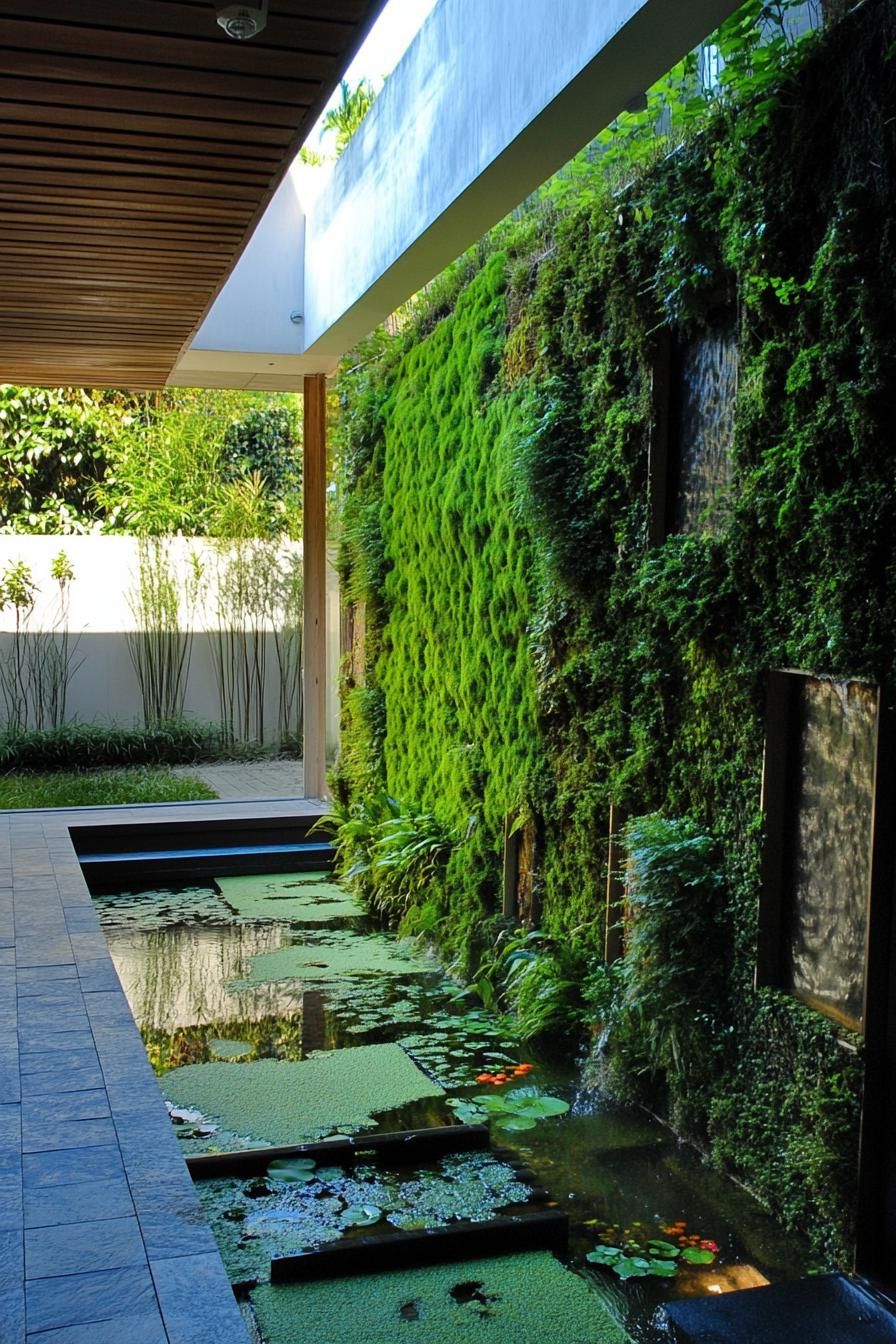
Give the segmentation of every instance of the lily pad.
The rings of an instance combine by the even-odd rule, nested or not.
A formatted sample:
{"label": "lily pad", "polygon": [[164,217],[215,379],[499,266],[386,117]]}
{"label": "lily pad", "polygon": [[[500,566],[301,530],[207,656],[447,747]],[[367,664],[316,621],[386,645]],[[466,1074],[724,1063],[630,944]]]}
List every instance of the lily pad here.
{"label": "lily pad", "polygon": [[312,1159],[298,1157],[292,1158],[276,1159],[269,1164],[267,1172],[269,1178],[280,1183],[291,1184],[306,1184],[315,1179],[316,1162]]}
{"label": "lily pad", "polygon": [[375,1205],[355,1205],[345,1209],[342,1214],[342,1222],[347,1226],[365,1227],[374,1225],[382,1219],[382,1210]]}
{"label": "lily pad", "polygon": [[681,1255],[683,1260],[691,1264],[704,1265],[713,1263],[715,1259],[714,1252],[696,1247],[685,1247],[682,1251]]}

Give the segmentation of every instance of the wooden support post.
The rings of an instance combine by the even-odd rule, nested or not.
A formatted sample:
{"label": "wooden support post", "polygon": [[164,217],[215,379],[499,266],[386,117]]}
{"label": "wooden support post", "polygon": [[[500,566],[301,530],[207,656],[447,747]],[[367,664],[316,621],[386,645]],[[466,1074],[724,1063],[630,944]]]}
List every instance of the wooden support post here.
{"label": "wooden support post", "polygon": [[326,419],[326,378],[318,374],[304,377],[303,542],[304,592],[303,670],[304,718],[304,796],[311,798],[323,798],[326,791]]}
{"label": "wooden support post", "polygon": [[619,832],[625,821],[622,811],[616,804],[611,804],[609,822],[608,861],[604,942],[604,961],[609,964],[619,959],[624,951],[621,924],[624,912],[625,895],[624,882],[620,872],[622,860]]}

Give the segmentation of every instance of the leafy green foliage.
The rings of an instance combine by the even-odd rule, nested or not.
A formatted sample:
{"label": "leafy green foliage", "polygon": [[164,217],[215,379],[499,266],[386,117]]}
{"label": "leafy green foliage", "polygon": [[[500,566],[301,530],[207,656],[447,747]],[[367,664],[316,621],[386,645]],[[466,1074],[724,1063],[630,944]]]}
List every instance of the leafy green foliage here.
{"label": "leafy green foliage", "polygon": [[0,512],[4,531],[65,534],[97,530],[135,532],[144,535],[217,535],[226,524],[227,486],[259,474],[267,500],[267,525],[271,534],[300,532],[301,504],[301,441],[296,398],[277,395],[179,390],[143,395],[75,389],[37,389],[0,385]]}
{"label": "leafy green foliage", "polygon": [[169,770],[158,767],[135,767],[115,770],[101,770],[88,773],[50,772],[8,773],[0,777],[0,809],[72,807],[191,801],[217,798],[217,793],[198,778],[174,774]]}
{"label": "leafy green foliage", "polygon": [[0,515],[3,532],[77,533],[89,530],[101,516],[92,495],[93,487],[102,479],[123,412],[114,395],[78,389],[40,389],[0,385]]}
{"label": "leafy green foliage", "polygon": [[190,764],[203,760],[220,759],[223,747],[220,729],[216,725],[178,720],[156,724],[148,729],[126,728],[115,725],[69,723],[54,729],[0,734],[0,769],[20,771],[82,770],[129,765]]}
{"label": "leafy green foliage", "polygon": [[386,793],[380,792],[353,805],[336,808],[316,825],[331,834],[341,873],[347,883],[354,888],[372,911],[388,922],[397,923],[412,905],[421,903],[434,882],[441,876],[453,847],[452,839],[432,815],[407,808]]}
{"label": "leafy green foliage", "polygon": [[[888,423],[896,348],[893,340],[896,63],[885,58],[896,24],[894,0],[871,0],[821,37],[795,44],[782,24],[788,6],[748,2],[719,33],[721,85],[695,97],[687,68],[673,72],[663,96],[679,121],[669,140],[654,135],[660,93],[652,90],[643,123],[627,122],[438,279],[394,332],[370,339],[342,375],[342,580],[366,633],[347,686],[337,796],[349,809],[378,791],[413,800],[455,837],[477,824],[404,917],[403,926],[427,932],[500,995],[501,861],[505,817],[530,815],[534,839],[526,922],[581,959],[578,976],[553,966],[550,943],[512,961],[519,987],[577,980],[611,1043],[604,1076],[618,1094],[646,1102],[754,1187],[789,1225],[807,1227],[830,1258],[849,1258],[861,1066],[844,1059],[835,1028],[796,1002],[773,1010],[752,990],[760,864],[764,673],[780,665],[891,684],[896,676],[896,512]],[[676,350],[735,324],[739,353],[728,514],[716,530],[651,540],[649,474],[659,333]],[[642,823],[631,835],[644,901],[633,912],[630,953],[618,968],[602,968],[610,806]],[[799,1106],[762,1034],[767,1012],[803,1091]]]}
{"label": "leafy green foliage", "polygon": [[[615,1225],[606,1225],[600,1235],[600,1244],[584,1257],[590,1263],[610,1269],[622,1280],[638,1277],[651,1277],[669,1278],[677,1276],[681,1264],[700,1266],[714,1263],[719,1247],[714,1241],[702,1238],[697,1234],[685,1235],[686,1224],[682,1223],[660,1227],[663,1237],[652,1235],[650,1229],[639,1223],[633,1223],[630,1227],[621,1228]],[[666,1235],[676,1236],[675,1242],[664,1239]]]}

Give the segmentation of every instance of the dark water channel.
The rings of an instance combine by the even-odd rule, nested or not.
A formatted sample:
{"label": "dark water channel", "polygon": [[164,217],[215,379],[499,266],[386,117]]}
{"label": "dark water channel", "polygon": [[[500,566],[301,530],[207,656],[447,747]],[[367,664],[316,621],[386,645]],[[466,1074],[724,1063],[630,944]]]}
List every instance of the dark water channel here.
{"label": "dark water channel", "polygon": [[[802,1243],[782,1232],[747,1193],[712,1171],[649,1115],[617,1106],[589,1082],[587,1069],[570,1060],[535,1055],[452,981],[437,963],[411,951],[407,974],[401,964],[382,974],[344,963],[326,970],[325,959],[353,951],[353,939],[375,963],[401,947],[362,917],[347,917],[323,926],[288,920],[240,917],[213,888],[190,888],[175,892],[145,892],[96,897],[111,954],[158,1075],[184,1065],[228,1061],[240,1072],[240,1061],[298,1060],[355,1046],[396,1043],[451,1097],[465,1098],[484,1092],[475,1075],[525,1061],[535,1066],[525,1081],[570,1103],[568,1115],[546,1119],[522,1134],[492,1129],[495,1143],[514,1150],[548,1190],[549,1201],[570,1215],[572,1263],[589,1278],[639,1342],[653,1344],[667,1338],[656,1317],[661,1303],[672,1297],[723,1291],[804,1274],[808,1260]],[[667,1239],[696,1235],[719,1247],[715,1264],[683,1267],[676,1279],[641,1278],[622,1283],[608,1269],[592,1267],[583,1260],[609,1225]],[[449,1124],[453,1116],[442,1097],[430,1097],[375,1115],[377,1131]],[[186,1153],[233,1146],[200,1113],[181,1112],[173,1116]],[[267,975],[296,944],[307,954],[305,974]]]}

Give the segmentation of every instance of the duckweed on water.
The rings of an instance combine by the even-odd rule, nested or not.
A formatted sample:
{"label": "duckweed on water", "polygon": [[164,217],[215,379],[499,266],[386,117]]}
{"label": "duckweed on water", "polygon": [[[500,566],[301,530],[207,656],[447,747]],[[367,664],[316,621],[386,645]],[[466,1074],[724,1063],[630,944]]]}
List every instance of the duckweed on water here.
{"label": "duckweed on water", "polygon": [[251,1294],[263,1335],[284,1344],[333,1344],[333,1322],[338,1322],[339,1344],[394,1344],[397,1337],[411,1344],[460,1344],[481,1339],[490,1344],[543,1344],[548,1337],[553,1344],[630,1344],[630,1337],[608,1312],[595,1291],[546,1252],[531,1253],[316,1283],[258,1288]]}
{"label": "duckweed on water", "polygon": [[270,875],[247,875],[216,878],[216,883],[224,900],[242,920],[292,920],[313,923],[322,923],[364,915],[364,909],[357,900],[332,881],[332,874],[325,872],[313,873],[293,873]]}
{"label": "duckweed on water", "polygon": [[188,887],[180,890],[154,890],[94,895],[93,900],[104,930],[132,929],[142,932],[150,932],[175,926],[206,922],[217,923],[233,923],[233,916],[216,893],[205,887]]}
{"label": "duckweed on water", "polygon": [[233,1134],[248,1135],[276,1146],[308,1142],[338,1130],[356,1131],[375,1126],[374,1114],[392,1110],[422,1099],[445,1096],[442,1088],[430,1080],[398,1045],[383,1044],[344,1049],[319,1055],[297,1063],[267,1060],[246,1063],[197,1064],[172,1070],[160,1080],[165,1096],[176,1105],[195,1107]]}
{"label": "duckweed on water", "polygon": [[326,1167],[304,1173],[306,1181],[280,1181],[272,1165],[266,1179],[269,1195],[246,1195],[246,1187],[258,1184],[230,1178],[199,1183],[199,1196],[232,1282],[266,1281],[271,1257],[297,1253],[340,1239],[349,1227],[373,1228],[380,1234],[390,1226],[404,1231],[438,1227],[457,1221],[483,1222],[510,1205],[524,1204],[531,1191],[518,1179],[513,1169],[486,1153],[448,1155],[434,1168],[415,1171],[412,1180],[400,1172],[363,1165],[347,1170]]}
{"label": "duckweed on water", "polygon": [[348,930],[335,930],[315,935],[313,942],[297,943],[250,958],[246,979],[232,982],[227,988],[238,991],[252,985],[293,979],[320,982],[370,974],[394,976],[431,973],[434,965],[408,948],[383,934],[361,934]]}

